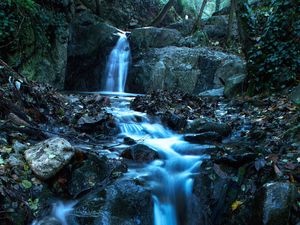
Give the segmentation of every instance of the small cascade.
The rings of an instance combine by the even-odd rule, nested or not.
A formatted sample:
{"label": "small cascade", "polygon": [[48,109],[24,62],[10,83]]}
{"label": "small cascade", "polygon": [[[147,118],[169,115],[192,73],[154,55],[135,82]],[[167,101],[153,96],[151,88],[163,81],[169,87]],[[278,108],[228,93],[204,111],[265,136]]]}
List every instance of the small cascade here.
{"label": "small cascade", "polygon": [[116,45],[111,52],[107,63],[105,74],[105,76],[103,80],[103,86],[102,91],[107,92],[114,92],[123,93],[125,90],[126,81],[127,77],[129,64],[131,56],[130,48],[129,43],[127,37],[125,33],[119,33],[120,37]]}
{"label": "small cascade", "polygon": [[[137,168],[130,169],[128,176],[144,178],[150,187],[152,194],[154,205],[154,225],[180,225],[187,224],[188,218],[187,218],[190,207],[192,196],[193,183],[194,181],[193,177],[198,170],[204,158],[208,157],[203,155],[193,156],[185,153],[187,150],[196,148],[201,149],[201,145],[192,144],[184,141],[182,136],[173,132],[162,125],[159,120],[147,117],[147,114],[134,111],[129,109],[128,105],[123,102],[128,102],[131,98],[120,97],[112,102],[113,107],[107,110],[116,117],[122,135],[133,138],[137,141],[143,140],[143,144],[153,149],[159,153],[160,159],[156,160],[142,168]],[[124,107],[117,107],[118,101]]]}

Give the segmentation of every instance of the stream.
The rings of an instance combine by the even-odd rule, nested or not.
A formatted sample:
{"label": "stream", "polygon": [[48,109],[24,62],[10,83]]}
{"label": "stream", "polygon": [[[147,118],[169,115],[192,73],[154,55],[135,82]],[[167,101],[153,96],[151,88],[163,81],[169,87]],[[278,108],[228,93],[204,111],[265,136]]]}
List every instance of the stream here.
{"label": "stream", "polygon": [[[124,93],[129,61],[130,61],[130,48],[125,34],[119,34],[120,38],[115,47],[110,54],[106,71],[105,84],[101,93],[109,96],[111,104],[111,106],[106,108],[107,112],[113,115],[119,128],[120,132],[117,138],[121,141],[126,137],[135,140],[137,143],[145,145],[156,152],[159,157],[151,162],[138,164],[129,163],[129,167],[125,177],[132,179],[141,179],[145,181],[146,185],[152,194],[154,225],[182,225],[187,224],[187,217],[191,204],[194,176],[199,172],[199,168],[203,160],[210,157],[201,153],[202,149],[207,149],[215,146],[192,144],[184,140],[183,136],[174,132],[162,125],[161,121],[157,118],[151,118],[145,113],[138,112],[130,109],[130,103],[136,95]],[[69,215],[71,215],[76,202],[66,203],[58,202],[53,207],[52,215],[64,225],[68,225]],[[122,149],[130,146],[120,146]],[[119,157],[117,154],[110,157]],[[38,225],[38,222],[34,222],[33,225]],[[109,220],[105,224],[110,225]]]}
{"label": "stream", "polygon": [[[170,224],[174,225],[185,224],[187,212],[189,209],[193,183],[193,177],[201,164],[203,159],[208,156],[201,156],[201,149],[209,147],[189,143],[183,140],[183,136],[173,132],[162,125],[158,119],[154,118],[149,118],[145,113],[141,113],[136,111],[130,110],[129,105],[133,97],[121,97],[117,98],[111,98],[112,102],[112,108],[106,109],[116,117],[121,131],[120,137],[129,137],[155,150],[159,155],[159,159],[154,161],[139,168],[130,168],[127,176],[136,177],[140,177],[146,179],[151,191],[154,204],[154,225],[163,225]],[[193,149],[199,150],[199,155],[189,155],[184,153]]]}

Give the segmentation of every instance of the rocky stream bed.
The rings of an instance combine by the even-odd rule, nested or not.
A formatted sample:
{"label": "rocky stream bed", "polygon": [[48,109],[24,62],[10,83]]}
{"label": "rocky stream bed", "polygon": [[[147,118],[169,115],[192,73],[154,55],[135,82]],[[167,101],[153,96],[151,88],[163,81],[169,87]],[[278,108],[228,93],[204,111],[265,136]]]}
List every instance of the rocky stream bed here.
{"label": "rocky stream bed", "polygon": [[[18,74],[10,71],[1,75],[0,102],[0,175],[0,224],[85,224],[153,224],[153,200],[149,186],[145,179],[129,175],[133,164],[137,167],[148,164],[161,157],[156,151],[144,143],[146,139],[142,138],[137,140],[119,135],[120,131],[117,113],[111,113],[115,102],[130,104],[130,109],[147,114],[149,118],[160,119],[162,124],[182,136],[184,140],[193,144],[201,144],[202,148],[184,149],[186,155],[206,155],[193,177],[194,183],[189,201],[189,206],[179,220],[181,224],[231,225],[254,224],[282,225],[299,223],[300,147],[299,107],[284,94],[268,96],[242,97],[229,100],[222,97],[203,97],[177,92],[157,91],[142,96],[132,97],[124,101],[119,97],[110,97],[99,94],[81,94],[59,93],[49,87],[28,81]],[[139,122],[140,118],[136,116],[135,121]]]}

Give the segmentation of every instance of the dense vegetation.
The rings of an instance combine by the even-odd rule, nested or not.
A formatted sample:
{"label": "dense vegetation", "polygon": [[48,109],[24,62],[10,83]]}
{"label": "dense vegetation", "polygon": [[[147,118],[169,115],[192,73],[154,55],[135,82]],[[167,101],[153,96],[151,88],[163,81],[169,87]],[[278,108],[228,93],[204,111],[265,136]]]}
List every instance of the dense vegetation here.
{"label": "dense vegetation", "polygon": [[244,43],[245,47],[245,51],[248,61],[250,93],[255,93],[267,90],[273,91],[272,90],[285,88],[287,85],[295,83],[298,78],[299,81],[300,67],[300,32],[299,28],[300,14],[300,6],[298,1],[290,0],[275,0],[268,4],[266,4],[262,7],[251,8],[251,6],[246,4],[240,7],[243,9],[244,14],[241,15],[244,27],[247,31],[246,35],[248,40]]}

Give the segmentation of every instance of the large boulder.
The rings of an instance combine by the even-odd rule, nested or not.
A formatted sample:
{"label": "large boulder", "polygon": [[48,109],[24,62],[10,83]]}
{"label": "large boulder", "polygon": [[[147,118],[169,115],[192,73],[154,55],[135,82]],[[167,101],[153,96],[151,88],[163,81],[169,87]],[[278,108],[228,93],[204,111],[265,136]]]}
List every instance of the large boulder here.
{"label": "large boulder", "polygon": [[[228,31],[228,24],[229,16],[227,15],[221,15],[217,16],[213,16],[203,21],[203,30],[207,35],[210,39],[215,40],[226,40]],[[234,21],[232,28],[232,34],[235,39],[238,39],[238,27],[236,21]]]}
{"label": "large boulder", "polygon": [[144,28],[139,28],[132,30],[131,35],[131,40],[132,48],[135,49],[159,48],[168,46],[173,45],[178,45],[180,40],[182,36],[179,31],[178,31],[174,29],[163,28],[151,27],[142,27]]}
{"label": "large boulder", "polygon": [[107,59],[111,51],[119,39],[118,33],[122,31],[108,24],[100,22],[98,17],[92,15],[86,12],[79,15],[71,26],[71,38],[68,49],[68,55],[67,72],[65,82],[65,90],[96,91],[100,89],[101,85],[101,78],[105,71],[105,67]]}
{"label": "large boulder", "polygon": [[297,191],[294,185],[290,183],[272,182],[273,183],[268,183],[263,186],[261,190],[257,193],[256,200],[256,208],[254,216],[255,224],[268,225],[284,225],[288,224],[291,208],[295,202],[296,196]]}
{"label": "large boulder", "polygon": [[159,158],[159,154],[157,152],[146,145],[142,144],[137,144],[135,145],[130,147],[126,149],[122,152],[121,156],[125,158],[139,162],[147,162],[155,160]]}
{"label": "large boulder", "polygon": [[118,180],[104,189],[89,194],[80,202],[76,205],[74,213],[77,217],[76,219],[80,225],[95,224],[104,225],[108,224],[121,225],[137,225],[141,224],[145,225],[149,225],[153,224],[153,210],[151,197],[151,193],[143,187],[130,180],[122,179],[123,180]]}
{"label": "large boulder", "polygon": [[246,75],[244,74],[236,74],[226,80],[225,84],[224,95],[229,98],[234,97],[238,95],[244,93],[242,92],[246,90],[245,86],[246,84]]}
{"label": "large boulder", "polygon": [[25,157],[30,167],[37,176],[42,179],[48,179],[52,177],[64,166],[70,161],[74,154],[74,150],[70,143],[66,140],[62,138],[56,137],[41,142],[37,144],[25,151]]}
{"label": "large boulder", "polygon": [[[237,56],[217,51],[214,51],[207,48],[195,48],[179,47],[169,46],[171,47],[159,48],[154,48],[136,55],[133,61],[133,65],[128,77],[128,82],[127,82],[129,91],[139,93],[144,93],[148,91],[163,89],[172,90],[179,90],[190,93],[198,94],[201,92],[209,89],[221,87],[221,85],[215,83],[216,73],[220,69],[228,62],[235,62],[243,67],[244,65],[243,61]],[[233,76],[236,72],[230,69],[229,71],[223,70],[224,76],[229,77]]]}
{"label": "large boulder", "polygon": [[179,31],[182,35],[186,36],[191,34],[192,32],[193,26],[195,21],[192,19],[186,19],[188,20],[184,20],[178,21],[167,26],[167,28],[175,29]]}

